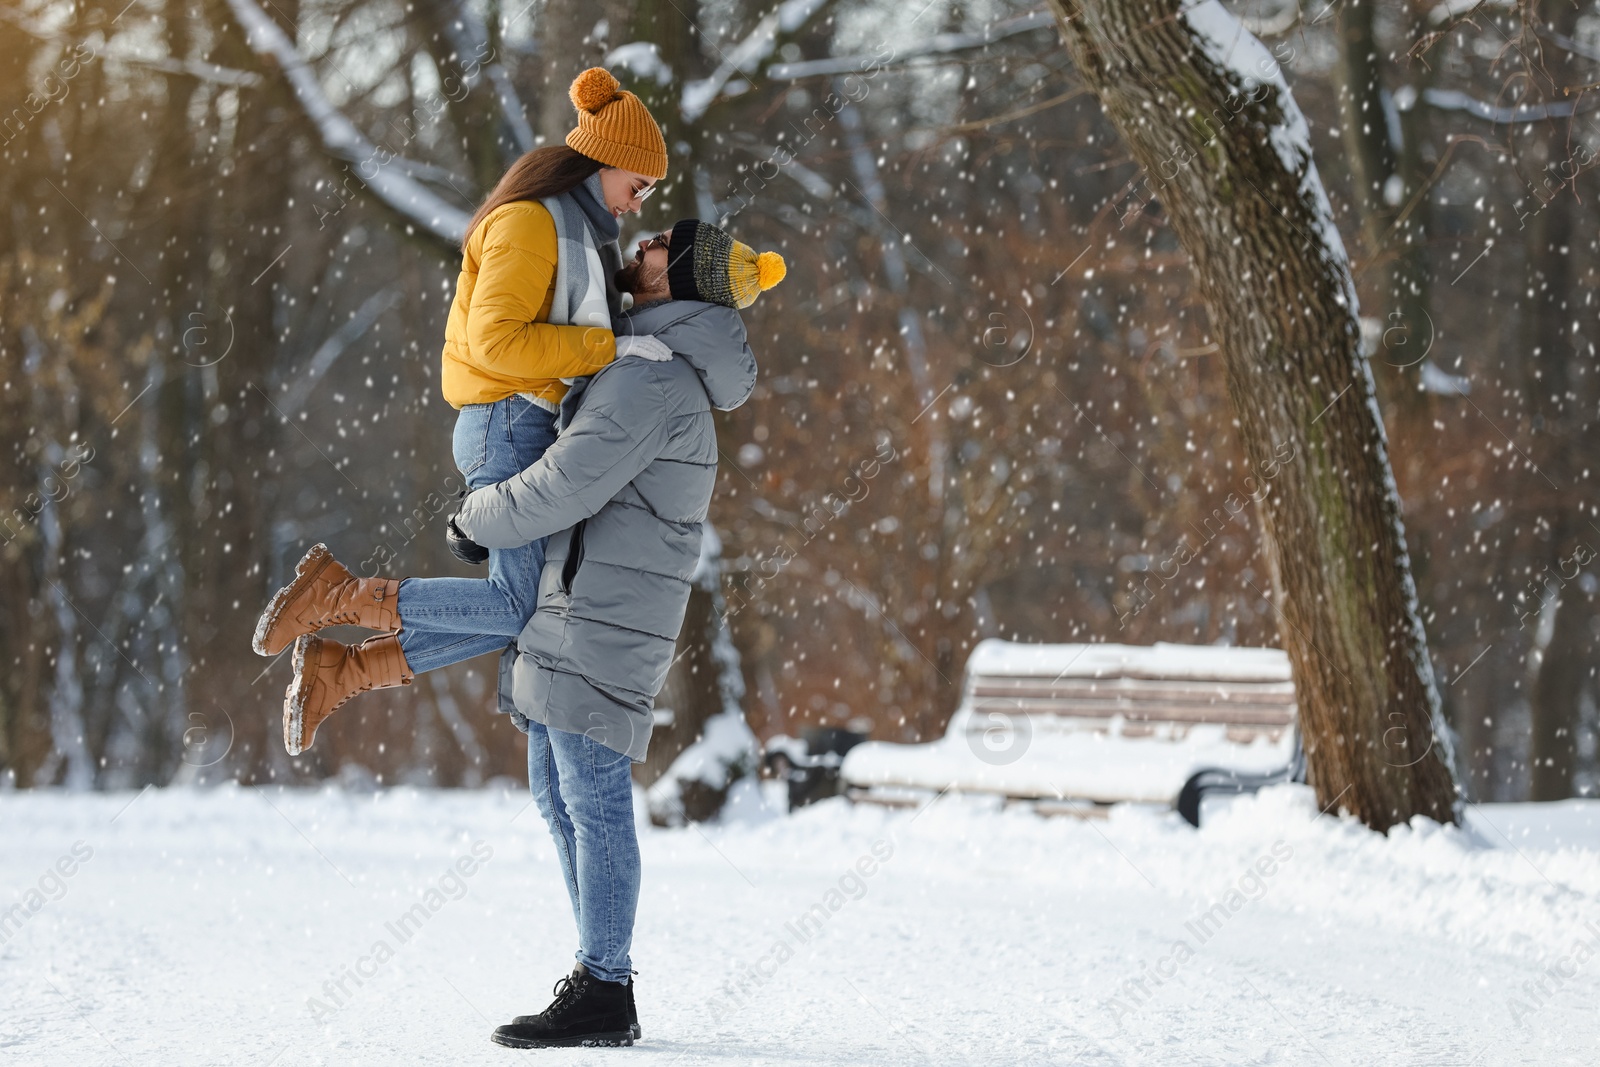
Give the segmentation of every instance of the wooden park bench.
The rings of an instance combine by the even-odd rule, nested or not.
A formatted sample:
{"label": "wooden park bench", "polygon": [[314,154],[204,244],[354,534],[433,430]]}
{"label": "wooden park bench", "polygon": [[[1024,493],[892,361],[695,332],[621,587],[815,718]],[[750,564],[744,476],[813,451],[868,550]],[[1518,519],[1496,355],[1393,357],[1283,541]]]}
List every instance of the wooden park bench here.
{"label": "wooden park bench", "polygon": [[1293,685],[1287,656],[1279,649],[1181,645],[1029,644],[986,639],[969,656],[961,703],[942,738],[927,744],[862,743],[845,755],[840,774],[851,799],[890,804],[915,804],[941,792],[990,794],[1029,804],[1043,814],[1103,814],[1109,805],[1128,802],[1174,806],[1194,825],[1198,825],[1200,798],[1208,792],[1250,792],[1272,782],[1303,779]]}

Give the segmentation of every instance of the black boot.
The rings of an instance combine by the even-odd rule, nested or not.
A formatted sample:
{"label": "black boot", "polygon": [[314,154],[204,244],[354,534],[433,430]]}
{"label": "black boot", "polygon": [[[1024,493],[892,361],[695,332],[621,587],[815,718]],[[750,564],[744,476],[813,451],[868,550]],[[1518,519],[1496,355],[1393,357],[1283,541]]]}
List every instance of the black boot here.
{"label": "black boot", "polygon": [[[635,999],[635,983],[630,976],[627,986],[627,1006],[630,1032],[634,1041],[642,1039],[642,1029],[639,1023]],[[542,1017],[539,1015],[522,1015],[514,1018],[513,1025],[521,1026],[537,1022]]]}
{"label": "black boot", "polygon": [[595,1046],[629,1046],[635,1040],[631,1031],[630,992],[629,984],[603,981],[589,974],[580,963],[570,975],[559,980],[554,988],[555,1000],[539,1015],[519,1017],[510,1024],[499,1026],[491,1037],[496,1044],[516,1048]]}

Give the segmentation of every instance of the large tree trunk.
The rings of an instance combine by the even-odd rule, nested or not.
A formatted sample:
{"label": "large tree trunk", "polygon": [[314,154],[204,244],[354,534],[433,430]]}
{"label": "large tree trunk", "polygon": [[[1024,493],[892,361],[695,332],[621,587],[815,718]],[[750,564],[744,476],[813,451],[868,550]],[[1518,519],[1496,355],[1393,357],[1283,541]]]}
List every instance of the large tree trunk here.
{"label": "large tree trunk", "polygon": [[[702,116],[695,123],[683,122],[680,107],[685,85],[703,77],[707,71],[698,29],[674,0],[648,0],[634,6],[628,26],[633,41],[654,43],[662,65],[672,72],[672,80],[665,84],[654,78],[624,77],[627,87],[636,93],[663,127],[669,154],[669,171],[644,216],[662,228],[672,225],[673,220],[701,215],[696,188],[696,171],[705,165],[705,131],[715,127]],[[615,43],[625,43],[621,36]]]}
{"label": "large tree trunk", "polygon": [[[539,49],[537,64],[539,82],[533,112],[534,131],[543,144],[559,145],[576,123],[576,114],[568,95],[570,83],[584,69],[602,64],[609,48],[628,43],[627,22],[631,15],[630,7],[612,0],[582,4],[546,0],[537,18]],[[596,35],[597,24],[603,19],[608,24],[605,35]],[[616,69],[616,74],[626,80],[626,73]]]}
{"label": "large tree trunk", "polygon": [[[1531,195],[1519,210],[1520,225],[1527,227],[1527,279],[1521,326],[1525,390],[1534,419],[1533,436],[1536,459],[1546,476],[1533,483],[1538,488],[1555,487],[1547,517],[1550,531],[1544,556],[1533,560],[1548,610],[1554,612],[1549,640],[1533,655],[1529,697],[1531,719],[1529,800],[1562,800],[1572,795],[1582,687],[1587,673],[1592,599],[1573,578],[1593,556],[1574,488],[1586,405],[1582,396],[1591,389],[1582,370],[1584,338],[1575,332],[1573,256],[1581,228],[1569,126],[1566,121],[1545,121],[1531,130],[1531,161],[1542,165]],[[1539,11],[1548,28],[1567,38],[1576,33],[1579,8],[1559,0],[1545,0]],[[1546,54],[1554,86],[1581,84],[1587,65],[1567,51]]]}
{"label": "large tree trunk", "polygon": [[[1529,801],[1563,800],[1574,795],[1573,777],[1577,767],[1577,738],[1580,719],[1580,701],[1586,678],[1593,672],[1588,624],[1594,613],[1594,598],[1582,591],[1578,582],[1569,582],[1558,595],[1559,601],[1543,608],[1554,613],[1550,639],[1536,655],[1529,700],[1532,724]],[[1592,554],[1575,557],[1593,559]]]}
{"label": "large tree trunk", "polygon": [[[203,367],[184,369],[205,385],[204,405],[225,404],[225,422],[195,443],[198,456],[212,476],[197,504],[196,524],[206,531],[189,577],[196,671],[179,781],[251,776],[282,755],[279,718],[286,663],[263,677],[266,663],[237,653],[248,646],[257,613],[275,588],[283,561],[274,557],[273,523],[288,494],[283,484],[260,478],[261,457],[274,455],[286,445],[281,435],[301,440],[263,399],[263,391],[283,406],[274,379],[297,362],[287,338],[283,295],[313,291],[316,254],[287,218],[282,226],[240,226],[236,220],[273,217],[293,197],[295,168],[310,162],[300,145],[311,131],[293,118],[296,98],[284,81],[272,79],[238,96],[231,160],[209,211],[197,197],[192,217],[226,253],[195,287],[211,349],[189,359]],[[255,63],[252,50],[222,0],[209,0],[207,16],[218,32],[213,54],[223,65],[250,70]],[[287,34],[301,16],[300,0],[274,0],[266,14]],[[241,491],[261,479],[261,492]]]}
{"label": "large tree trunk", "polygon": [[1263,486],[1247,489],[1260,499],[1281,635],[1293,668],[1310,771],[1320,805],[1344,807],[1380,831],[1418,814],[1453,823],[1456,817],[1449,747],[1420,620],[1372,378],[1361,354],[1355,295],[1347,259],[1310,154],[1308,130],[1272,55],[1214,0],[1183,8],[1178,0],[1051,0],[1069,52],[1141,165],[1161,184],[1157,194],[1188,254],[1218,334],[1244,449]]}
{"label": "large tree trunk", "polygon": [[[1417,147],[1406,143],[1401,132],[1402,120],[1382,77],[1382,65],[1373,28],[1375,0],[1350,0],[1338,7],[1336,36],[1340,57],[1335,66],[1341,124],[1367,254],[1379,269],[1376,282],[1382,295],[1372,312],[1379,321],[1380,339],[1374,355],[1383,362],[1387,398],[1412,419],[1422,416],[1427,394],[1421,390],[1421,364],[1435,333],[1428,309],[1425,209],[1405,210],[1421,185]],[[1422,123],[1411,121],[1412,133]],[[1418,110],[1412,100],[1411,119]]]}
{"label": "large tree trunk", "polygon": [[[1534,416],[1533,441],[1541,471],[1563,492],[1552,492],[1537,474],[1534,485],[1550,503],[1538,511],[1549,525],[1548,540],[1535,540],[1531,561],[1540,608],[1526,619],[1530,629],[1542,630],[1542,613],[1552,612],[1547,642],[1529,644],[1529,801],[1549,801],[1572,797],[1582,687],[1589,668],[1587,657],[1592,600],[1576,577],[1593,556],[1580,506],[1566,491],[1576,483],[1573,460],[1578,448],[1570,412],[1578,388],[1572,371],[1583,359],[1566,330],[1573,319],[1569,298],[1572,288],[1568,242],[1576,231],[1574,190],[1564,186],[1544,203],[1531,205],[1538,213],[1528,221],[1527,301],[1522,319],[1525,388]],[[1545,133],[1547,164],[1556,165],[1563,157],[1564,123]]]}

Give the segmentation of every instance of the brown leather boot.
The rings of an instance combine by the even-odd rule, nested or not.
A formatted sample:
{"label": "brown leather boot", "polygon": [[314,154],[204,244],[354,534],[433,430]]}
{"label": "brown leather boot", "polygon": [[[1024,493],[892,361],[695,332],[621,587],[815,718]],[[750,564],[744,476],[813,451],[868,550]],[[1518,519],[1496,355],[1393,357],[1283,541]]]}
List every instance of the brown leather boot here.
{"label": "brown leather boot", "polygon": [[277,656],[299,636],[338,624],[356,625],[382,631],[398,631],[398,579],[358,578],[341,565],[323,543],[313,546],[297,565],[294,579],[276,593],[258,621],[253,641],[254,650],[263,656]]}
{"label": "brown leather boot", "polygon": [[293,655],[294,675],[286,693],[283,715],[284,744],[289,755],[298,755],[311,746],[317,727],[354,695],[371,689],[410,685],[414,676],[407,664],[397,634],[385,634],[352,646],[306,633],[296,639]]}

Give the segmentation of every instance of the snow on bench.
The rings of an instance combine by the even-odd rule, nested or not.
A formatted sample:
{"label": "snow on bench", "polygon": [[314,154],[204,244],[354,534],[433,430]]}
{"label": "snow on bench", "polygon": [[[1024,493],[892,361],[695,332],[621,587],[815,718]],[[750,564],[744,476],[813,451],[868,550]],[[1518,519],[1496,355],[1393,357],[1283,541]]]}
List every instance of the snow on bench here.
{"label": "snow on bench", "polygon": [[926,744],[862,743],[846,754],[840,773],[852,798],[889,803],[910,802],[933,791],[985,793],[1034,802],[1042,812],[1061,804],[1138,802],[1172,804],[1189,777],[1203,768],[1223,768],[1244,775],[1270,774],[1290,764],[1296,752],[1294,687],[1286,654],[1278,649],[1182,645],[1024,644],[990,639],[979,643],[968,659],[962,701],[942,738]]}

